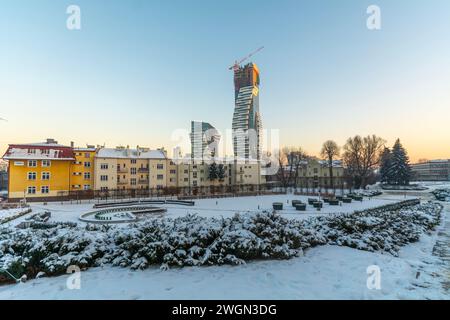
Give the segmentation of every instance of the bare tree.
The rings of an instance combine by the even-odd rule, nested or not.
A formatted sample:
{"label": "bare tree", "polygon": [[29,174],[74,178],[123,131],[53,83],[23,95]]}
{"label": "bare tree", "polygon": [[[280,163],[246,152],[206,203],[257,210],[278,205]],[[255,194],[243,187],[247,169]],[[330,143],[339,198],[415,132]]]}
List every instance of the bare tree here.
{"label": "bare tree", "polygon": [[375,135],[368,136],[363,138],[358,135],[352,138],[349,138],[343,148],[344,150],[343,158],[348,172],[353,179],[355,188],[365,187],[367,179],[379,163],[381,154],[384,148],[385,140]]}
{"label": "bare tree", "polygon": [[327,160],[328,168],[329,168],[330,186],[332,188],[334,188],[333,179],[333,161],[335,157],[339,156],[340,152],[340,149],[336,142],[331,140],[327,140],[329,141],[324,142],[321,152],[321,156]]}
{"label": "bare tree", "polygon": [[290,187],[296,185],[298,177],[298,171],[301,164],[308,157],[304,151],[299,147],[285,147],[278,152],[278,162],[279,168],[277,176],[281,184],[284,188]]}

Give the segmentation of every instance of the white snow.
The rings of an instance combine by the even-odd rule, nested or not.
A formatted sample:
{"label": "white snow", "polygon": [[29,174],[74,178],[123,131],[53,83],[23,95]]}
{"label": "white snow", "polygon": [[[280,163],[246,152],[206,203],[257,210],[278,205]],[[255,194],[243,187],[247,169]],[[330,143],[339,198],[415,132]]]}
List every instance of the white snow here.
{"label": "white snow", "polygon": [[[281,213],[285,218],[304,219],[313,216],[325,215],[337,213],[351,213],[357,210],[362,210],[400,201],[413,198],[415,197],[400,195],[384,195],[379,197],[375,197],[369,200],[366,197],[363,202],[353,202],[349,204],[342,204],[342,206],[332,206],[325,204],[322,210],[318,211],[311,206],[307,205],[307,211],[296,211],[291,204],[291,200],[300,200],[306,203],[309,197],[305,196],[285,195],[275,195],[271,196],[241,197],[232,198],[206,199],[195,200],[195,206],[189,207],[179,205],[167,204],[162,205],[156,204],[155,206],[167,208],[167,212],[165,216],[173,218],[185,215],[191,213],[196,213],[200,216],[209,217],[230,217],[239,212],[256,212],[264,210],[272,210],[272,202],[281,202],[285,205]],[[33,213],[46,211],[50,211],[52,215],[49,222],[76,222],[81,223],[78,218],[82,214],[91,211],[93,206],[96,202],[93,200],[87,203],[75,204],[57,202],[49,203],[45,205],[41,203],[30,203]],[[23,221],[26,216],[15,220],[11,223],[15,225]]]}
{"label": "white snow", "polygon": [[[22,284],[0,287],[0,299],[180,299],[362,299],[450,299],[440,286],[440,278],[430,276],[435,270],[431,267],[416,280],[417,267],[431,262],[430,252],[432,245],[431,237],[425,237],[423,241],[406,247],[398,258],[383,254],[366,252],[344,247],[328,246],[315,248],[307,251],[305,256],[286,261],[274,261],[254,262],[238,266],[192,267],[162,271],[158,268],[153,268],[143,271],[131,271],[127,269],[109,267],[92,269],[81,273],[81,290],[69,290],[66,285],[69,276],[36,279]],[[381,270],[381,290],[369,290],[366,285],[367,277],[367,267],[371,265],[378,265]],[[423,287],[422,277],[428,287]]]}
{"label": "white snow", "polygon": [[[281,261],[255,261],[239,266],[188,267],[180,269],[174,268],[164,272],[155,266],[143,271],[132,271],[128,268],[111,267],[95,268],[81,273],[81,290],[69,290],[66,285],[69,276],[31,280],[25,283],[0,287],[0,299],[201,299],[450,299],[449,293],[444,291],[442,284],[448,271],[438,257],[432,256],[432,250],[438,236],[438,231],[422,236],[421,241],[401,248],[398,258],[388,254],[366,252],[346,247],[324,246],[306,250],[302,257]],[[404,196],[387,195],[338,207],[325,206],[321,212],[310,210],[304,213],[296,211],[286,202],[296,199],[306,202],[308,197],[288,195],[254,197],[196,200],[196,207],[183,207],[171,205],[164,205],[168,210],[167,216],[174,217],[185,215],[189,213],[197,213],[201,216],[232,216],[235,212],[254,211],[271,208],[273,202],[283,202],[285,209],[281,212],[285,217],[302,219],[306,217],[341,212],[350,212],[405,200]],[[80,214],[92,209],[92,203],[74,205],[53,203],[46,206],[32,203],[33,213],[50,209],[52,213],[51,221],[77,221]],[[381,290],[369,290],[366,285],[367,277],[366,269],[371,265],[378,265],[381,270]],[[450,219],[450,206],[447,206],[446,219]],[[444,220],[440,228],[446,224]]]}

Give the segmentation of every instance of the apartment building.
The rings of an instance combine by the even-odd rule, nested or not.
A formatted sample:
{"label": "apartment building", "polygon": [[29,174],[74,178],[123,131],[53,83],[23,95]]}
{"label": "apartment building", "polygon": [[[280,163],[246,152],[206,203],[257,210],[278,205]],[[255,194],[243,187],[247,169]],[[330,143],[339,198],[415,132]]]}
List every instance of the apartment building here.
{"label": "apartment building", "polygon": [[[43,143],[15,145],[10,145],[3,158],[8,162],[9,198],[13,201],[22,199],[46,201],[56,200],[70,195],[89,196],[89,191],[136,190],[149,190],[171,188],[187,188],[239,185],[259,185],[266,182],[261,173],[259,161],[240,163],[231,158],[220,159],[216,158],[213,162],[198,161],[190,157],[175,160],[169,159],[164,149],[151,150],[147,148],[139,147],[132,149],[128,147],[102,148],[88,145],[84,148],[60,145],[52,138]],[[212,166],[216,167],[217,176],[212,180],[210,174]]]}
{"label": "apartment building", "polygon": [[172,173],[174,165],[167,157],[165,150],[161,149],[155,150],[144,148],[138,146],[135,150],[128,147],[104,148],[99,149],[96,154],[94,164],[95,177],[94,186],[96,190],[108,190],[149,189],[161,189],[171,185],[176,185],[176,172]]}
{"label": "apartment building", "polygon": [[70,191],[71,187],[71,179],[72,163],[76,160],[74,152],[71,147],[61,145],[52,139],[47,139],[47,141],[42,143],[22,144],[10,144],[3,158],[3,159],[9,162],[8,171],[8,195],[9,199],[38,198],[44,201],[54,199]]}
{"label": "apartment building", "polygon": [[344,183],[344,167],[340,161],[334,161],[332,168],[333,180],[333,187],[330,183],[330,172],[328,162],[326,161],[315,159],[310,159],[301,163],[298,169],[296,185],[299,187],[307,187],[316,188],[320,187],[331,188],[341,188]]}
{"label": "apartment building", "polygon": [[430,161],[426,161],[421,163],[413,164],[411,166],[412,175],[413,175],[412,179],[416,181],[450,181],[450,160],[432,160]]}
{"label": "apartment building", "polygon": [[73,148],[73,144],[72,144],[75,160],[72,164],[71,169],[71,184],[70,189],[73,191],[83,190],[85,191],[94,189],[95,168],[94,161],[97,149],[95,146],[88,146],[85,148]]}

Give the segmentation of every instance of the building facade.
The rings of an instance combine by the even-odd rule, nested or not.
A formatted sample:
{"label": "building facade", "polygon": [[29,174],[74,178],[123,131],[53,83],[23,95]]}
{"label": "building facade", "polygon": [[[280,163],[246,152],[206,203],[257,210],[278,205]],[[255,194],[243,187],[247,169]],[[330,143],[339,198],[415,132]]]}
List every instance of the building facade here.
{"label": "building facade", "polygon": [[413,174],[412,180],[419,181],[450,181],[450,160],[432,160],[421,163],[413,164],[411,166],[412,176]]}
{"label": "building facade", "polygon": [[239,162],[232,158],[215,159],[206,161],[194,159],[190,156],[176,161],[168,158],[165,149],[152,150],[138,146],[135,150],[128,147],[109,148],[89,146],[82,148],[61,145],[49,138],[45,143],[14,145],[10,145],[3,159],[9,162],[8,169],[8,196],[11,201],[17,201],[21,199],[44,201],[58,200],[68,196],[78,199],[88,198],[98,194],[106,196],[111,195],[145,195],[154,190],[173,190],[174,195],[177,189],[188,189],[206,187],[219,187],[247,185],[260,185],[265,183],[265,179],[261,175],[260,161]]}
{"label": "building facade", "polygon": [[152,189],[162,189],[175,182],[174,178],[176,174],[173,174],[170,168],[172,165],[164,150],[152,150],[138,146],[135,150],[128,147],[102,148],[97,151],[95,158],[95,181],[94,185],[96,190],[107,191],[107,190]]}
{"label": "building facade", "polygon": [[330,171],[327,161],[320,160],[314,159],[310,159],[301,163],[298,169],[296,183],[297,187],[304,188],[317,188],[321,187],[326,188],[340,188],[344,187],[345,179],[344,172],[344,168],[340,161],[335,161],[332,166],[333,182],[331,186]]}
{"label": "building facade", "polygon": [[70,189],[73,191],[83,190],[86,191],[94,189],[94,182],[95,178],[94,171],[95,167],[94,160],[97,150],[97,148],[93,146],[88,146],[85,148],[73,148],[75,160],[72,164],[71,169],[71,185]]}
{"label": "building facade", "polygon": [[69,192],[71,188],[71,179],[72,163],[76,160],[73,149],[70,147],[61,145],[52,139],[47,139],[45,143],[23,144],[13,144],[8,147],[3,159],[9,162],[8,169],[8,195],[9,199],[39,198],[43,200],[50,200]]}
{"label": "building facade", "polygon": [[261,140],[262,134],[262,122],[259,107],[259,89],[260,81],[259,70],[255,64],[249,63],[243,67],[239,67],[234,70],[235,104],[232,123],[233,137],[233,146],[234,156],[239,159],[247,161],[252,160],[259,160],[261,157],[261,150],[262,144]]}
{"label": "building facade", "polygon": [[191,131],[190,135],[191,145],[191,157],[195,160],[202,160],[220,156],[219,155],[218,150],[220,139],[220,135],[217,130],[210,124],[206,122],[196,121],[191,121]]}

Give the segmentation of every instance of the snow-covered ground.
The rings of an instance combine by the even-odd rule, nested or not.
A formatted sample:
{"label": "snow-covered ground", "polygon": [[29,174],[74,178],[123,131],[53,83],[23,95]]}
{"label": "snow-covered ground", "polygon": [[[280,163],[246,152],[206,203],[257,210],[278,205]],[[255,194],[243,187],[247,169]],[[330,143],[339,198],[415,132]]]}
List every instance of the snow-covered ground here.
{"label": "snow-covered ground", "polygon": [[[235,198],[205,199],[195,200],[195,206],[191,207],[169,204],[155,206],[167,208],[167,212],[164,216],[173,218],[185,215],[189,213],[195,213],[200,216],[209,217],[229,217],[238,212],[254,212],[264,210],[272,210],[272,204],[275,202],[281,202],[285,205],[281,213],[287,218],[304,219],[312,216],[325,215],[335,213],[351,213],[355,211],[375,207],[408,199],[414,198],[413,196],[395,195],[385,195],[371,199],[365,198],[363,202],[353,202],[349,204],[342,204],[342,206],[331,206],[325,203],[322,210],[318,211],[308,204],[307,211],[296,211],[291,204],[291,200],[300,200],[306,203],[309,197],[305,196],[285,195],[275,195],[273,196],[239,197]],[[46,211],[50,211],[52,215],[49,222],[76,222],[81,223],[78,218],[84,213],[91,211],[95,201],[90,203],[76,204],[64,203],[56,202],[45,205],[41,203],[30,203],[34,213]],[[26,215],[10,223],[11,227],[25,220],[28,215]]]}
{"label": "snow-covered ground", "polygon": [[[344,247],[326,246],[307,250],[304,256],[286,261],[267,261],[253,262],[238,266],[190,267],[165,271],[155,268],[139,271],[109,267],[92,269],[81,273],[81,289],[69,290],[66,285],[69,276],[50,278],[43,278],[16,285],[0,287],[0,299],[183,299],[450,299],[441,284],[445,276],[444,267],[439,258],[431,255],[437,234],[422,237],[421,241],[403,248],[398,258],[388,254],[372,253]],[[378,265],[381,270],[381,290],[368,290],[367,285],[367,267],[371,265]],[[447,210],[447,219],[450,219],[450,212]]]}
{"label": "snow-covered ground", "polygon": [[[402,248],[399,257],[394,257],[388,254],[372,253],[345,247],[325,246],[306,250],[304,256],[285,261],[255,261],[239,266],[188,267],[180,269],[174,268],[164,272],[155,266],[143,271],[132,271],[116,267],[95,268],[81,273],[81,290],[71,290],[66,287],[67,276],[31,280],[25,283],[0,287],[0,299],[262,299],[450,299],[449,293],[443,289],[442,283],[449,280],[449,266],[440,258],[432,254],[434,245],[439,236],[439,230],[430,235],[424,235],[419,242]],[[285,217],[300,218],[340,212],[351,212],[362,209],[375,207],[405,199],[404,195],[387,195],[337,207],[325,206],[319,214],[308,205],[308,211],[303,213],[294,210],[290,204],[291,200],[298,199],[306,202],[308,197],[288,195],[255,197],[196,200],[196,207],[183,207],[172,205],[163,205],[168,208],[167,217],[175,217],[191,213],[197,213],[202,216],[232,216],[235,212],[254,211],[261,209],[271,209],[273,202],[282,202],[286,205],[282,213]],[[52,212],[51,221],[71,221],[78,222],[79,215],[92,209],[93,203],[73,205],[53,203],[46,206],[39,204],[32,204],[33,212],[48,210]],[[371,290],[367,288],[367,266],[376,265],[381,268],[381,290]],[[446,205],[445,218],[440,228],[445,228],[445,220],[450,221],[450,206]],[[18,223],[26,217],[18,218],[14,223]]]}
{"label": "snow-covered ground", "polygon": [[0,221],[8,218],[13,217],[27,210],[29,208],[15,208],[13,209],[0,209]]}

